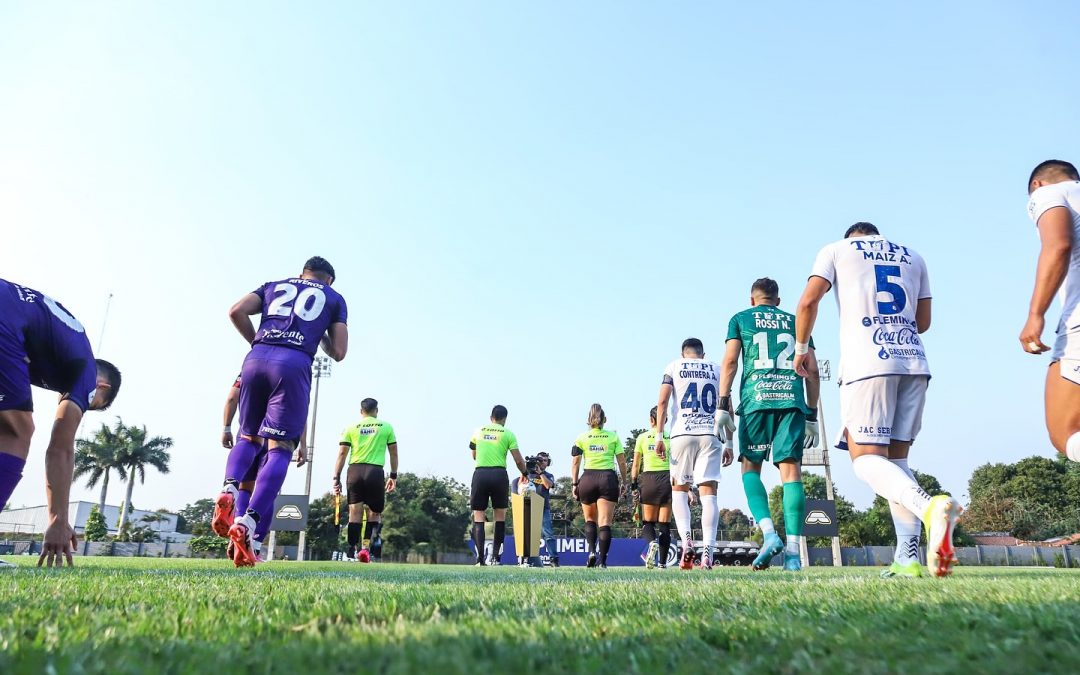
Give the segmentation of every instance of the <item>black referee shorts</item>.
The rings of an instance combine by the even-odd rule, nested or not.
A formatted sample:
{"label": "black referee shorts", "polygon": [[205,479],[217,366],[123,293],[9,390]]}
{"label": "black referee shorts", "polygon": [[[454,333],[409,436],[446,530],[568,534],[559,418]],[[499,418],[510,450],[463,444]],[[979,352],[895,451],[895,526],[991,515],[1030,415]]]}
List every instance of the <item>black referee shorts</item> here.
{"label": "black referee shorts", "polygon": [[640,502],[645,505],[656,506],[662,506],[669,505],[672,500],[672,488],[669,471],[648,471],[639,474],[638,479],[640,494]]}
{"label": "black referee shorts", "polygon": [[503,467],[479,467],[474,470],[471,493],[471,509],[475,511],[483,511],[487,509],[489,501],[492,509],[505,509],[509,507],[509,480],[507,470]]}
{"label": "black referee shorts", "polygon": [[347,493],[348,505],[363,503],[375,513],[382,513],[385,505],[385,485],[384,470],[382,466],[372,464],[359,463],[349,465],[347,476]]}
{"label": "black referee shorts", "polygon": [[580,503],[588,505],[595,504],[599,499],[603,499],[614,502],[619,502],[619,487],[618,476],[614,470],[584,470],[579,480],[577,488],[578,499]]}

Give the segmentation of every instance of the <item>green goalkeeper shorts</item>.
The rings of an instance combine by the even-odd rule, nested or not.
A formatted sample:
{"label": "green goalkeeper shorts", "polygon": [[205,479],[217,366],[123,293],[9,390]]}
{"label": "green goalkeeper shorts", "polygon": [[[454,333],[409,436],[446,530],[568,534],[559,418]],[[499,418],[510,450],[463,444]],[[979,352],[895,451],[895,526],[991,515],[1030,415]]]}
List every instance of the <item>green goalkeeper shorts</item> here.
{"label": "green goalkeeper shorts", "polygon": [[740,460],[746,459],[755,464],[762,464],[770,460],[775,464],[787,461],[801,462],[803,455],[805,424],[805,413],[796,409],[784,409],[780,410],[764,410],[743,414],[739,428]]}

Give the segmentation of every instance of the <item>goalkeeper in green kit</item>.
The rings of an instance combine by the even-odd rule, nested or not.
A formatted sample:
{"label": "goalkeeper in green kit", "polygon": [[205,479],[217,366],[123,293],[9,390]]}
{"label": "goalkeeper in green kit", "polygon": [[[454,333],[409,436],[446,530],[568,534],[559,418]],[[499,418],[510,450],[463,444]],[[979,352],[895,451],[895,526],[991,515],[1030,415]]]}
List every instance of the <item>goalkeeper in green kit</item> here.
{"label": "goalkeeper in green kit", "polygon": [[[766,569],[774,556],[784,551],[784,570],[797,571],[801,569],[800,547],[805,510],[805,495],[801,478],[801,463],[804,448],[814,447],[818,441],[817,406],[820,386],[812,339],[810,345],[807,379],[800,377],[794,370],[793,357],[795,349],[795,316],[779,308],[778,284],[773,279],[763,278],[754,282],[751,291],[751,307],[736,314],[729,321],[725,354],[719,379],[718,426],[723,426],[729,438],[735,429],[731,409],[731,389],[742,357],[743,366],[737,415],[741,417],[738,433],[744,490],[751,512],[764,534],[764,541],[753,565],[754,570]],[[770,459],[778,467],[783,484],[784,525],[787,538],[786,546],[776,532],[770,513],[767,494],[760,475],[762,465]]]}

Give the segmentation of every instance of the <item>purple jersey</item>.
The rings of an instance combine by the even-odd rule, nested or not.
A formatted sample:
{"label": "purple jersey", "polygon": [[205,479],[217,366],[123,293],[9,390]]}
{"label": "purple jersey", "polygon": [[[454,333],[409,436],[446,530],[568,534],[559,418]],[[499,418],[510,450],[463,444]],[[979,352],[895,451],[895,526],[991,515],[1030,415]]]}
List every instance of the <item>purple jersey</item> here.
{"label": "purple jersey", "polygon": [[33,289],[0,279],[0,351],[5,357],[0,364],[6,391],[0,391],[0,402],[7,402],[0,409],[32,409],[29,384],[61,393],[85,412],[95,393],[97,378],[96,364],[84,328],[60,303]]}
{"label": "purple jersey", "polygon": [[262,317],[253,345],[258,344],[291,348],[306,352],[310,357],[314,357],[322,338],[332,323],[347,323],[347,308],[343,297],[327,285],[311,279],[291,278],[265,284],[253,292],[262,299]]}

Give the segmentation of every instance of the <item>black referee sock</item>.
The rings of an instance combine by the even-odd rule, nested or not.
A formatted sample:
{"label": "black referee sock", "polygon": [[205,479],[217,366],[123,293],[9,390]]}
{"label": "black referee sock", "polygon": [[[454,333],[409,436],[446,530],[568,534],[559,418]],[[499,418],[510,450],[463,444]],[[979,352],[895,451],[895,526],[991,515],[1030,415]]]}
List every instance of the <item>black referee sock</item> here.
{"label": "black referee sock", "polygon": [[661,523],[659,526],[660,530],[659,541],[659,559],[661,564],[666,564],[671,542],[671,527],[669,522],[667,523]]}
{"label": "black referee sock", "polygon": [[473,524],[472,535],[473,541],[476,548],[477,562],[484,562],[485,530],[485,522],[474,522]]}
{"label": "black referee sock", "polygon": [[603,526],[599,528],[599,540],[600,564],[605,565],[611,543],[612,535],[611,526]]}
{"label": "black referee sock", "polygon": [[651,544],[656,539],[655,526],[655,522],[645,521],[642,528],[642,536],[646,542]]}
{"label": "black referee sock", "polygon": [[585,532],[585,536],[587,543],[588,552],[592,554],[596,552],[597,531],[597,526],[595,522],[589,522],[587,521],[584,526]]}
{"label": "black referee sock", "polygon": [[493,555],[497,563],[501,560],[502,547],[504,542],[506,526],[505,521],[497,521],[494,526],[493,549]]}
{"label": "black referee sock", "polygon": [[377,521],[373,521],[369,520],[367,523],[366,528],[364,539],[369,542],[375,538],[378,533],[379,527],[381,523]]}
{"label": "black referee sock", "polygon": [[355,551],[360,540],[361,532],[361,523],[348,522],[347,537],[349,547],[350,557],[355,557]]}

